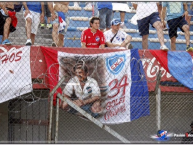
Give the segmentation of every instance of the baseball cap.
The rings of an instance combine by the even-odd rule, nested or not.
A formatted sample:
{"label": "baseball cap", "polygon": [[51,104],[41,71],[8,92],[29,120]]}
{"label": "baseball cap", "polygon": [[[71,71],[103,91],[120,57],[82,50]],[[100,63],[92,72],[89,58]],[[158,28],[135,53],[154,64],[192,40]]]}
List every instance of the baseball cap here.
{"label": "baseball cap", "polygon": [[122,22],[121,21],[117,19],[113,19],[111,22],[111,25],[115,25],[122,24]]}

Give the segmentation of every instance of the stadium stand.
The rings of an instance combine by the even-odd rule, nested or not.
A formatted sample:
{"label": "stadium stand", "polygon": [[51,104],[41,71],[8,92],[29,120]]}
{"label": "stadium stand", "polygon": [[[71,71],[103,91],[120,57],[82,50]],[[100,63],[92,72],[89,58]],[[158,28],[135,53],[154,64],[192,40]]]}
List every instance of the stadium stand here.
{"label": "stadium stand", "polygon": [[[67,14],[67,16],[69,19],[69,25],[65,36],[64,47],[81,47],[80,41],[80,37],[83,30],[89,27],[89,19],[94,15],[98,15],[98,11],[96,5],[96,1],[94,7],[94,13],[92,9],[85,9],[85,4],[84,2],[80,2],[78,7],[74,7],[74,2],[70,2],[69,6],[69,10]],[[141,38],[139,34],[137,25],[132,24],[131,22],[131,18],[135,15],[135,11],[133,8],[131,3],[129,1],[128,5],[131,10],[131,11],[126,13],[125,18],[125,22],[124,22],[127,29],[124,29],[125,32],[132,36],[133,40],[132,38],[133,43],[132,44],[134,48],[142,49],[141,42]],[[24,45],[26,40],[25,27],[24,28],[25,23],[22,10],[21,11],[17,13],[18,22],[17,29],[16,31],[10,34],[9,39],[13,45]],[[53,30],[45,29],[40,29],[39,27],[38,33],[36,37],[35,45],[51,46],[52,40],[51,31]],[[150,26],[150,31],[148,45],[149,45],[149,49],[159,49],[160,45],[157,36],[156,30]],[[185,50],[186,47],[184,33],[179,30],[181,29],[178,29],[178,33],[177,44],[176,46],[177,50]],[[164,35],[165,41],[167,47],[170,48],[170,40],[167,31],[164,31]],[[190,24],[190,38],[192,44],[193,42],[193,21],[191,21]],[[114,14],[114,18],[120,19],[120,15],[118,11],[117,10]],[[0,36],[0,44],[1,42],[1,37],[3,36]]]}

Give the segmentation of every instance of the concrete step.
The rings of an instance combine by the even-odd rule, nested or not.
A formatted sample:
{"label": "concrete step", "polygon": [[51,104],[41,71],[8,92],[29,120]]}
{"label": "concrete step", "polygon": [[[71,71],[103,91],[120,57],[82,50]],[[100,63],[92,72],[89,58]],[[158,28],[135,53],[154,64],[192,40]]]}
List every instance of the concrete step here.
{"label": "concrete step", "polygon": [[[27,39],[26,36],[21,36],[19,37],[9,37],[10,42],[13,44],[18,44],[22,45],[25,44]],[[51,45],[52,41],[52,39],[48,39],[44,38],[45,39],[36,38],[35,41],[35,43],[40,44],[40,45],[47,44]]]}
{"label": "concrete step", "polygon": [[[44,38],[48,38],[52,39],[52,30],[48,29],[44,29],[38,28],[38,31],[36,37],[39,37],[43,39]],[[16,31],[12,33],[11,32],[9,36],[11,37],[26,36],[26,32],[25,27],[17,27]]]}

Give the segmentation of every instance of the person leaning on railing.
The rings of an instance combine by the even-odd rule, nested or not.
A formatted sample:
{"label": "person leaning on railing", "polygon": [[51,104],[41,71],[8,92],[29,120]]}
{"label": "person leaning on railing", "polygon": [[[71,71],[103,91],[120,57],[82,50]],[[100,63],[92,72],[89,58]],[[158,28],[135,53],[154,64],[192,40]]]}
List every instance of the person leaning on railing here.
{"label": "person leaning on railing", "polygon": [[137,18],[138,18],[137,23],[138,23],[138,27],[140,34],[142,37],[142,45],[143,49],[148,49],[148,42],[149,28],[149,24],[151,24],[153,28],[156,28],[157,32],[157,33],[159,40],[161,46],[160,49],[163,50],[167,51],[168,49],[164,44],[164,40],[163,29],[159,15],[158,8],[159,3],[153,2],[132,2],[133,6],[136,10]]}
{"label": "person leaning on railing", "polygon": [[[101,106],[100,98],[101,96],[99,85],[95,79],[88,76],[89,72],[88,68],[85,63],[84,61],[78,61],[73,68],[75,75],[74,77],[70,79],[63,90],[63,94],[66,98],[71,100],[74,102],[73,103],[80,107],[95,118],[99,116],[99,113],[103,111],[103,109]],[[60,105],[61,108],[66,110],[67,109],[69,113],[70,113],[74,114],[78,111],[74,109],[68,106],[69,105],[65,102],[61,102]],[[72,99],[73,97],[74,94],[75,96],[73,100]]]}
{"label": "person leaning on railing", "polygon": [[105,38],[103,32],[99,30],[100,22],[100,18],[98,17],[92,17],[90,20],[90,28],[87,29],[82,32],[81,37],[81,42],[82,48],[105,48]]}
{"label": "person leaning on railing", "polygon": [[116,48],[131,49],[132,49],[132,45],[130,43],[132,39],[133,38],[122,30],[121,31],[120,26],[122,22],[116,19],[113,19],[111,22],[111,29],[107,31],[104,32],[105,38],[106,43],[107,47]]}
{"label": "person leaning on railing", "polygon": [[190,36],[189,27],[187,22],[184,17],[188,15],[188,11],[187,4],[186,2],[162,2],[162,15],[161,20],[163,24],[164,27],[166,27],[165,19],[166,11],[167,9],[167,23],[169,27],[169,36],[171,40],[171,50],[176,50],[176,38],[178,37],[177,32],[177,28],[180,28],[182,32],[186,33],[185,34],[186,43],[187,47],[186,46],[186,51],[193,51],[193,49],[190,45]]}
{"label": "person leaning on railing", "polygon": [[2,42],[3,40],[2,44],[5,45],[9,45],[12,43],[8,40],[9,34],[10,32],[14,32],[16,29],[17,24],[17,20],[16,13],[14,9],[14,4],[19,4],[16,2],[0,2],[0,35],[3,35]]}
{"label": "person leaning on railing", "polygon": [[23,15],[26,22],[26,26],[25,26],[26,28],[27,40],[25,44],[26,46],[30,46],[34,44],[35,40],[35,37],[37,33],[39,24],[40,23],[40,19],[44,19],[44,2],[23,2],[23,8],[24,6]]}

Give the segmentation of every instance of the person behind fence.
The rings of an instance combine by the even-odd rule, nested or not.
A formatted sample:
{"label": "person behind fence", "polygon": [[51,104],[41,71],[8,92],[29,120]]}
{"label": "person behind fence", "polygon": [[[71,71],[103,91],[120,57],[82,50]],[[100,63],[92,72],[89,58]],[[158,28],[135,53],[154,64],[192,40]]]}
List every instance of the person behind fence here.
{"label": "person behind fence", "polygon": [[[162,1],[159,1],[158,4],[158,8],[159,16],[161,19],[162,6]],[[163,28],[163,31],[168,31],[168,27],[167,24],[165,28]]]}
{"label": "person behind fence", "polygon": [[162,23],[161,22],[158,11],[158,7],[159,3],[153,2],[132,2],[133,6],[136,10],[137,18],[138,18],[137,23],[138,23],[138,27],[140,34],[142,37],[142,48],[144,49],[148,49],[148,42],[149,28],[149,24],[151,24],[153,28],[155,28],[157,31],[158,38],[161,45],[160,49],[162,50],[166,50],[167,52],[168,48],[164,45],[164,39]]}
{"label": "person behind fence", "polygon": [[51,19],[51,14],[49,10],[47,2],[44,2],[44,13],[47,18],[47,24],[45,24],[45,19],[41,19],[40,22],[40,28],[43,29],[44,29],[46,25],[46,28],[51,29],[52,28]]}
{"label": "person behind fence", "polygon": [[182,142],[180,143],[185,144],[193,144],[193,120],[190,125],[191,129],[191,130],[185,133],[185,137],[182,138]]}
{"label": "person behind fence", "polygon": [[[95,79],[88,76],[88,68],[85,63],[84,61],[78,61],[75,65],[73,69],[75,73],[75,77],[71,78],[68,82],[63,90],[64,97],[68,98],[69,99],[73,98],[73,94],[75,94],[76,97],[74,98],[73,103],[80,107],[95,118],[99,116],[99,112],[103,111],[102,110],[100,99],[101,94],[100,93],[100,89],[96,80]],[[61,108],[66,109],[68,106],[69,105],[65,102],[62,102],[60,105]],[[78,111],[72,108],[68,108],[68,112],[74,114]]]}
{"label": "person behind fence", "polygon": [[185,16],[185,18],[190,28],[190,22],[193,15],[193,2],[187,2],[188,11],[188,15]]}
{"label": "person behind fence", "polygon": [[183,33],[184,31],[185,35],[186,42],[187,48],[186,46],[186,51],[193,51],[193,49],[190,45],[190,36],[189,27],[187,22],[184,17],[188,15],[187,6],[186,2],[162,2],[162,15],[161,20],[163,24],[164,27],[166,27],[165,19],[166,11],[167,9],[167,23],[169,27],[169,36],[171,40],[171,49],[172,51],[176,50],[176,38],[178,37],[177,33],[177,29],[180,28]]}
{"label": "person behind fence", "polygon": [[112,2],[98,2],[97,4],[99,13],[100,23],[100,29],[101,31],[108,30],[109,30],[111,26],[111,22],[113,18]]}
{"label": "person behind fence", "polygon": [[14,5],[16,5],[19,3],[17,2],[0,2],[0,35],[3,35],[2,42],[3,45],[10,45],[11,43],[8,38],[10,33],[11,31],[11,33],[15,31],[16,30],[17,22],[16,11],[15,13]]}
{"label": "person behind fence", "polygon": [[105,38],[103,32],[99,30],[100,22],[100,18],[98,17],[92,17],[90,20],[90,28],[87,29],[82,32],[81,37],[81,44],[82,48],[105,48]]}
{"label": "person behind fence", "polygon": [[120,20],[114,19],[111,21],[111,29],[107,31],[104,32],[105,38],[106,43],[107,47],[116,48],[131,49],[132,47],[132,45],[130,43],[132,39],[133,38],[122,30],[121,31],[120,26],[122,22]]}
{"label": "person behind fence", "polygon": [[27,46],[29,46],[34,45],[35,41],[35,37],[37,33],[39,24],[40,23],[40,19],[44,19],[44,2],[23,2],[23,7],[24,7],[23,11],[23,15],[26,22],[25,28],[26,27],[27,40],[25,44]]}
{"label": "person behind fence", "polygon": [[[120,13],[120,18],[121,22],[122,22],[120,27],[123,29],[127,29],[127,27],[126,27],[124,22],[125,20],[125,16],[126,12],[123,10],[124,11],[119,11]],[[117,1],[114,3],[119,3],[126,4],[128,3],[123,1],[119,2]],[[114,12],[115,14],[115,11]]]}
{"label": "person behind fence", "polygon": [[68,8],[69,2],[48,2],[48,6],[51,13],[52,21],[52,28],[53,26],[52,35],[53,41],[52,46],[55,47],[63,47],[64,45],[64,39],[66,23],[65,20],[65,14],[68,10]]}

